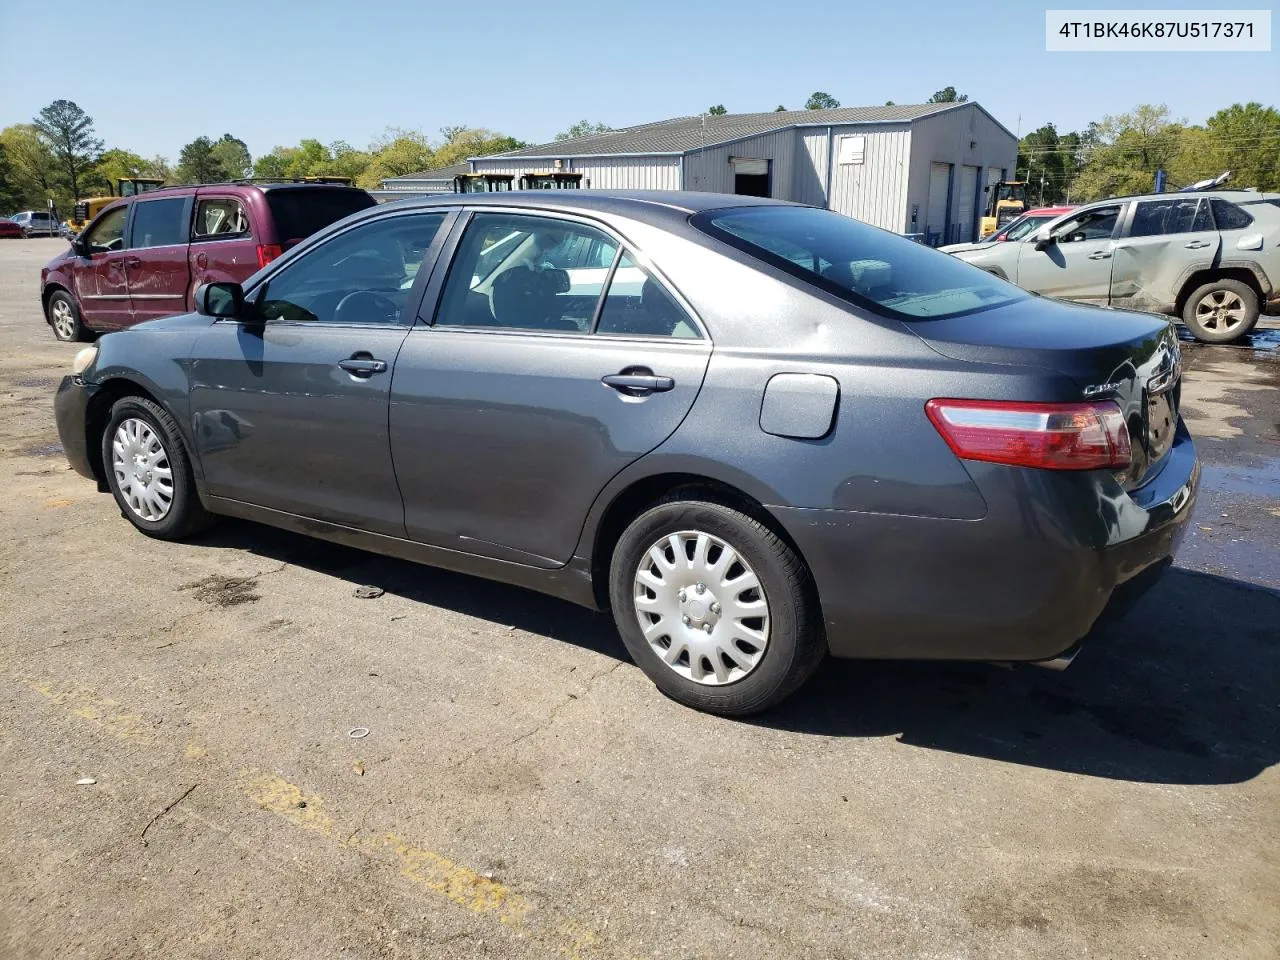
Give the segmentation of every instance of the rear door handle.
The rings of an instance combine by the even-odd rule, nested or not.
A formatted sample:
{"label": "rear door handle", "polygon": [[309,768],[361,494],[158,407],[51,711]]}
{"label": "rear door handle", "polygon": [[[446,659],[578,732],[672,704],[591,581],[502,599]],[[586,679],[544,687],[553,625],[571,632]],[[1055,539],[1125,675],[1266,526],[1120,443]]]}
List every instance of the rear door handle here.
{"label": "rear door handle", "polygon": [[1202,249],[1211,246],[1210,241],[1198,240],[1194,240],[1184,244],[1184,247],[1188,249]]}
{"label": "rear door handle", "polygon": [[1110,251],[1104,250],[1097,250],[1086,257],[1091,260],[1100,260],[1110,258],[1112,255]]}
{"label": "rear door handle", "polygon": [[386,372],[387,368],[387,362],[366,356],[361,357],[357,356],[339,361],[338,366],[352,375],[360,377],[369,377],[376,373]]}
{"label": "rear door handle", "polygon": [[647,373],[633,372],[607,375],[601,378],[601,383],[627,395],[638,396],[645,395],[655,392],[664,392],[672,390],[675,385],[674,378]]}

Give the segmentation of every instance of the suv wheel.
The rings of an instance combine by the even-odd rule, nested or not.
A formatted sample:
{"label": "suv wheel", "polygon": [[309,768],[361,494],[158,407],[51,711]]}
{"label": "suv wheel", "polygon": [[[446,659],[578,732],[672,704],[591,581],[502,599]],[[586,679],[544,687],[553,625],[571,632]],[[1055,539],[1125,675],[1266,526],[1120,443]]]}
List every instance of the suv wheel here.
{"label": "suv wheel", "polygon": [[102,458],[109,487],[124,517],[143,533],[158,539],[178,541],[209,525],[213,517],[203,508],[196,490],[191,467],[176,421],[160,406],[145,398],[129,396],[115,402],[101,442]]}
{"label": "suv wheel", "polygon": [[660,504],[635,519],[620,537],[611,560],[610,601],[619,632],[633,659],[664,694],[689,707],[728,716],[741,716],[764,710],[788,696],[810,676],[827,652],[820,615],[806,567],[792,549],[762,524],[740,512],[717,503],[679,500]]}
{"label": "suv wheel", "polygon": [[1259,317],[1259,300],[1254,290],[1242,281],[1224,278],[1202,285],[1191,293],[1183,308],[1183,320],[1197,339],[1211,343],[1226,343],[1243,336],[1252,330]]}
{"label": "suv wheel", "polygon": [[69,293],[59,290],[52,294],[46,307],[47,319],[57,340],[64,341],[86,341],[92,336],[81,320],[79,311],[74,300]]}

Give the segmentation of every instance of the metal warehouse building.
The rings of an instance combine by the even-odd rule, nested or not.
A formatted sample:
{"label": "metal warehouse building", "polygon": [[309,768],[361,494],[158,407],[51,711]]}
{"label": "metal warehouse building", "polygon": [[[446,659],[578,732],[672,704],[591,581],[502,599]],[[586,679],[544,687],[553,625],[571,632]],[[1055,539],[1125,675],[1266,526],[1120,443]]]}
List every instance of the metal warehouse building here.
{"label": "metal warehouse building", "polygon": [[465,172],[522,175],[554,171],[581,173],[583,187],[623,189],[680,189],[765,196],[822,206],[895,232],[916,234],[932,245],[976,239],[987,184],[1006,178],[1015,168],[1018,139],[977,103],[968,102],[684,117],[477,158],[464,165],[384,180],[379,198],[452,191],[454,175]]}

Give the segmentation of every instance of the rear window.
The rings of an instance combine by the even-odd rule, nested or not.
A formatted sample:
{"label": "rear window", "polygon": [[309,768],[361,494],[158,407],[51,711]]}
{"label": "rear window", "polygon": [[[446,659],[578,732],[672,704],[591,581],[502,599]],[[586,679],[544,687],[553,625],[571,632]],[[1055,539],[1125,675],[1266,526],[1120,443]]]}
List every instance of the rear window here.
{"label": "rear window", "polygon": [[276,189],[266,191],[266,198],[274,220],[277,240],[282,243],[302,239],[351,214],[375,205],[374,199],[362,190],[326,189]]}
{"label": "rear window", "polygon": [[996,307],[1025,298],[1027,294],[990,274],[917,243],[832,212],[804,207],[749,207],[705,212],[692,219],[696,227],[821,289],[876,312],[904,320],[942,318]]}

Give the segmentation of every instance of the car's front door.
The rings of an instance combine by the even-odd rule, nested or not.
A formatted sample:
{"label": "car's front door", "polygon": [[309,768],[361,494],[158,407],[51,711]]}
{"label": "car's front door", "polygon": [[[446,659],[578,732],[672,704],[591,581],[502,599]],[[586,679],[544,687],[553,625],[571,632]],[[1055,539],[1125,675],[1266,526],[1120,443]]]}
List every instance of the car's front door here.
{"label": "car's front door", "polygon": [[1207,198],[1183,194],[1164,199],[1137,201],[1120,239],[1115,242],[1111,287],[1111,303],[1117,306],[1155,311],[1171,308],[1175,303],[1180,282],[1197,270],[1211,267],[1217,258],[1220,240],[1212,219]]}
{"label": "car's front door", "polygon": [[1106,305],[1110,292],[1114,241],[1124,204],[1104,204],[1083,209],[1052,227],[1053,242],[1039,251],[1033,238],[1020,242],[1016,282],[1025,289],[1049,296]]}
{"label": "car's front door", "polygon": [[[464,229],[447,276],[434,279],[425,304],[439,306],[408,336],[395,368],[390,409],[391,444],[410,538],[450,548],[543,567],[560,566],[569,560],[593,500],[613,475],[666,440],[684,418],[700,389],[712,347],[686,307],[614,236],[595,224],[551,217],[477,212]],[[554,266],[580,255],[581,267],[564,269]]]}
{"label": "car's front door", "polygon": [[387,423],[391,371],[417,307],[426,278],[417,273],[446,216],[442,213],[414,212],[388,215],[357,224],[288,261],[248,291],[250,316],[244,321],[216,321],[195,341],[190,368],[192,432],[209,494],[306,517],[397,536],[404,534],[403,508],[391,460]]}
{"label": "car's front door", "polygon": [[134,323],[185,312],[188,303],[189,275],[187,244],[193,199],[190,195],[135,201],[128,234],[126,266],[131,307]]}
{"label": "car's front door", "polygon": [[127,280],[127,265],[130,255],[125,249],[125,235],[130,205],[121,205],[105,212],[87,228],[82,238],[82,248],[85,252],[77,260],[73,270],[75,291],[80,305],[82,320],[92,328],[100,330],[118,329],[133,323]]}

